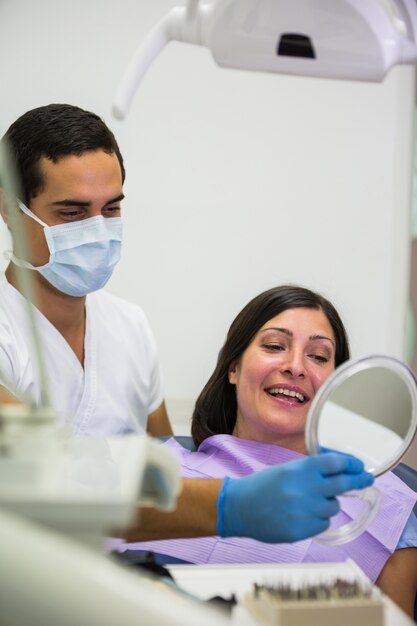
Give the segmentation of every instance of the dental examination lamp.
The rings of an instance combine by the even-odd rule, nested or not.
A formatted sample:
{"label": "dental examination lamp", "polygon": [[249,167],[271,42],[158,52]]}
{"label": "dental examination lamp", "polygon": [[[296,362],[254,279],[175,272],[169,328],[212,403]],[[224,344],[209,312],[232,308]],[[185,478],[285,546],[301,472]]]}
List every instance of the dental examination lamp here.
{"label": "dental examination lamp", "polygon": [[152,30],[138,48],[124,74],[113,104],[113,113],[117,119],[125,119],[136,90],[149,67],[168,42],[177,41],[209,48],[218,66],[229,68],[327,78],[381,82],[391,68],[400,64],[414,64],[417,60],[417,4],[415,0],[219,0],[215,1],[189,0],[186,5],[173,7]]}

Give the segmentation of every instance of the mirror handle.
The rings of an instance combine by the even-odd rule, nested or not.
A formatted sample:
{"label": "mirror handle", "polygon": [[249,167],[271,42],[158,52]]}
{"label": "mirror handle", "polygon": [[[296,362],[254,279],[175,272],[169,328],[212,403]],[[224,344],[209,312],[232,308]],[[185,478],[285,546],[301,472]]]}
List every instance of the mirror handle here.
{"label": "mirror handle", "polygon": [[333,530],[328,530],[313,537],[314,541],[326,545],[333,546],[343,544],[351,541],[356,538],[366,530],[375,517],[379,508],[381,497],[379,490],[374,487],[369,487],[359,491],[352,491],[343,495],[343,497],[350,497],[362,499],[365,508],[357,518]]}

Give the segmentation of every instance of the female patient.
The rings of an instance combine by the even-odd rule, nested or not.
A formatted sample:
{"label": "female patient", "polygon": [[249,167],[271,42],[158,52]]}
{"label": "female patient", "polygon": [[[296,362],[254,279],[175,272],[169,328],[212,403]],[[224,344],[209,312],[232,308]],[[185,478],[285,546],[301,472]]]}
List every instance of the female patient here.
{"label": "female patient", "polygon": [[[349,348],[345,330],[339,315],[330,302],[312,291],[297,286],[282,286],[265,292],[255,298],[239,313],[230,328],[213,374],[197,400],[192,419],[192,434],[199,451],[191,453],[172,440],[166,443],[181,459],[183,477],[240,477],[274,464],[284,463],[306,454],[304,435],[307,412],[319,387],[337,366],[349,358]],[[376,519],[364,534],[352,542],[336,547],[323,546],[311,539],[289,544],[265,544],[249,539],[210,537],[198,539],[167,540],[129,544],[129,548],[151,550],[195,563],[312,562],[342,561],[349,557],[355,560],[373,581],[411,615],[417,584],[417,523],[411,511],[417,496],[393,474],[388,473],[375,481],[382,494],[382,505]],[[335,524],[350,521],[351,504],[344,498]]]}

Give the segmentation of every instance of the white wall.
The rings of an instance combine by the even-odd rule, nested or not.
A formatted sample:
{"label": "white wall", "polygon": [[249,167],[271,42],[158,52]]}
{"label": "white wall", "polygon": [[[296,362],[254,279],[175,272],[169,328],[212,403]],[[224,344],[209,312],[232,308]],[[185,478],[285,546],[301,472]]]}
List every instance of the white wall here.
{"label": "white wall", "polygon": [[124,211],[126,226],[124,257],[108,289],[140,303],[148,314],[159,345],[168,399],[194,399],[210,373],[229,324],[241,307],[259,291],[284,282],[297,282],[321,291],[337,304],[349,328],[354,354],[376,352],[402,355],[404,315],[408,286],[408,220],[414,98],[414,69],[404,67],[394,70],[382,84],[366,84],[247,73],[217,68],[207,50],[171,43],[152,67],[137,95],[126,123],[112,120],[109,107],[121,74],[134,49],[158,18],[177,2],[173,0],[63,1],[51,0],[0,0],[0,35],[2,94],[0,101],[0,133],[19,115],[30,108],[54,101],[73,103],[98,112],[114,130],[126,159],[127,177]]}

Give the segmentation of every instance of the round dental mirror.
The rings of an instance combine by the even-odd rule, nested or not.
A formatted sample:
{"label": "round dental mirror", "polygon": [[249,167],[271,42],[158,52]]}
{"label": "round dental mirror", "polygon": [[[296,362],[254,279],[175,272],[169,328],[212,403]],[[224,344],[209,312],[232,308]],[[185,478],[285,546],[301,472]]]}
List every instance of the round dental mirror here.
{"label": "round dental mirror", "polygon": [[[352,454],[361,459],[370,473],[376,477],[396,466],[412,443],[417,427],[417,386],[415,376],[405,363],[384,354],[351,360],[338,367],[323,384],[314,398],[307,417],[306,430],[306,447],[310,454],[319,453],[322,448],[329,448]],[[377,513],[380,501],[380,492],[375,486],[343,495],[362,502],[362,509],[358,516],[346,524],[326,531],[314,537],[315,541],[327,545],[338,545],[351,541],[364,532]]]}
{"label": "round dental mirror", "polygon": [[380,355],[351,360],[338,367],[320,388],[313,401],[307,418],[306,429],[306,446],[310,454],[318,453],[322,447],[330,448],[355,455],[363,461],[367,470],[377,476],[396,466],[409,447],[415,435],[417,424],[417,387],[414,375],[405,363],[392,357]]}

